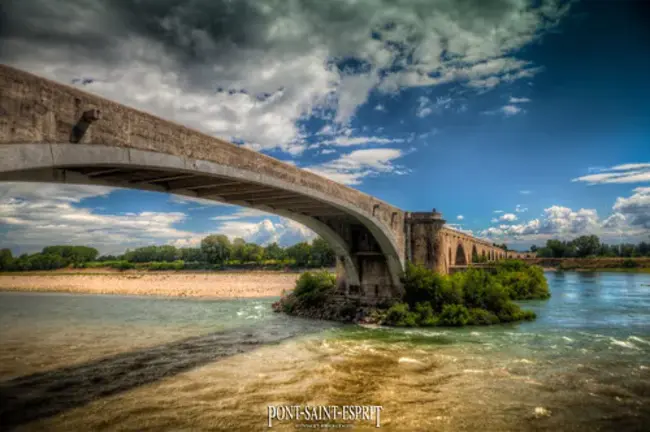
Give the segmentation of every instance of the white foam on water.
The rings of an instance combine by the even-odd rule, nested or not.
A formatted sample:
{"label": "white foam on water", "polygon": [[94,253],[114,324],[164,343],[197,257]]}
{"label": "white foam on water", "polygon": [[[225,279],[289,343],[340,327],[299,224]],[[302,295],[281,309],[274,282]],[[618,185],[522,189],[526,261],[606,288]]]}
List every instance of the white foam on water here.
{"label": "white foam on water", "polygon": [[400,357],[398,361],[398,363],[407,363],[422,364],[422,362],[418,361],[418,360],[406,357]]}
{"label": "white foam on water", "polygon": [[481,333],[477,332],[474,331],[469,334],[472,336],[480,336],[480,334]]}
{"label": "white foam on water", "polygon": [[640,368],[638,369],[645,370],[650,369],[646,366],[642,365],[638,367]]}
{"label": "white foam on water", "polygon": [[639,337],[633,336],[629,336],[628,339],[630,339],[639,343],[646,344],[646,345],[650,345],[650,341],[647,341]]}
{"label": "white foam on water", "polygon": [[543,407],[536,407],[534,410],[534,415],[537,417],[551,416],[551,411]]}
{"label": "white foam on water", "polygon": [[519,359],[515,361],[516,363],[533,364],[534,362],[527,359]]}
{"label": "white foam on water", "polygon": [[482,373],[486,371],[482,370],[470,369],[466,369],[462,371],[465,373]]}
{"label": "white foam on water", "polygon": [[238,316],[242,316],[245,312],[246,311],[238,311],[237,314]]}
{"label": "white foam on water", "polygon": [[254,307],[254,309],[259,310],[263,309],[265,307],[262,305],[258,305]]}
{"label": "white foam on water", "polygon": [[562,338],[567,341],[569,342],[573,342],[574,340],[568,337],[564,336]]}
{"label": "white foam on water", "polygon": [[618,340],[614,338],[610,338],[612,346],[613,345],[615,345],[623,347],[630,349],[634,349],[638,350],[639,349],[637,346],[630,342]]}

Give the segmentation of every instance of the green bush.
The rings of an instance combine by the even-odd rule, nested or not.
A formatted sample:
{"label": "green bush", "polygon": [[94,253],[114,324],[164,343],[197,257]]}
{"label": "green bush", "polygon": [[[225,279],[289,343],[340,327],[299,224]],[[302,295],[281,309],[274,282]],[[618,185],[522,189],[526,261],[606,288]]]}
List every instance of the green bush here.
{"label": "green bush", "polygon": [[336,276],[328,271],[322,271],[318,272],[303,272],[296,283],[296,287],[293,293],[300,302],[308,307],[312,307],[324,302],[336,285]]}
{"label": "green bush", "polygon": [[461,286],[451,283],[449,278],[431,271],[421,266],[416,266],[408,262],[407,269],[402,279],[405,291],[404,299],[410,306],[414,306],[418,303],[426,302],[430,303],[434,311],[440,312],[445,304],[453,304],[462,303],[462,290]]}
{"label": "green bush", "polygon": [[493,313],[487,310],[478,308],[473,308],[469,310],[469,319],[468,324],[473,325],[489,325],[498,324],[500,321],[498,317]]}
{"label": "green bush", "polygon": [[621,266],[623,268],[634,268],[639,267],[639,263],[637,261],[628,258],[622,261]]}
{"label": "green bush", "polygon": [[386,317],[383,323],[394,326],[405,327],[413,327],[417,326],[418,322],[418,318],[416,313],[412,313],[409,309],[409,305],[405,303],[399,303],[392,306],[387,312]]}
{"label": "green bush", "polygon": [[445,326],[463,326],[468,324],[470,317],[468,309],[465,306],[456,304],[448,304],[444,306],[442,311],[438,318],[438,324]]}

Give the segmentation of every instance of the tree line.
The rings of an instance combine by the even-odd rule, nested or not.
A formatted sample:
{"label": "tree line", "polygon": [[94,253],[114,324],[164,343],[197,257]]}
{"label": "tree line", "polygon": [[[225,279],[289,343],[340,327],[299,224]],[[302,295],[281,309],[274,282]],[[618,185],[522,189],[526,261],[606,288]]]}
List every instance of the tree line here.
{"label": "tree line", "polygon": [[640,257],[646,257],[650,256],[650,243],[646,242],[641,242],[637,244],[628,243],[616,245],[610,245],[601,242],[598,236],[594,235],[581,236],[569,241],[563,241],[555,239],[547,241],[545,246],[539,247],[534,245],[530,247],[531,252],[536,252],[538,257],[553,258],[575,258],[598,257],[623,257],[627,258]]}
{"label": "tree line", "polygon": [[301,242],[288,247],[283,247],[275,243],[264,246],[247,242],[239,237],[231,241],[226,235],[213,234],[203,238],[199,247],[178,248],[171,245],[147,246],[129,250],[120,255],[100,255],[97,249],[86,246],[75,246],[61,245],[45,247],[41,252],[14,257],[10,249],[0,249],[0,271],[52,270],[66,267],[85,268],[111,267],[119,269],[144,268],[156,270],[213,269],[230,266],[309,267],[331,267],[335,265],[336,255],[326,241],[321,238],[314,239],[311,243]]}

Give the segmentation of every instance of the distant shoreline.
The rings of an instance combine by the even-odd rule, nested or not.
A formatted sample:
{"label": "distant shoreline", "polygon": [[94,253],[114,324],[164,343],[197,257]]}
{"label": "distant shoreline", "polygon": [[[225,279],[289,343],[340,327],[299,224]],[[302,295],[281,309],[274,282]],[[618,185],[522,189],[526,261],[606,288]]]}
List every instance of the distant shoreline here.
{"label": "distant shoreline", "polygon": [[31,292],[51,292],[126,295],[207,298],[247,298],[278,297],[285,291],[292,290],[300,272],[268,271],[230,271],[208,272],[181,271],[177,272],[168,271],[154,272],[98,272],[94,268],[92,272],[76,271],[68,271],[0,273],[0,291]]}

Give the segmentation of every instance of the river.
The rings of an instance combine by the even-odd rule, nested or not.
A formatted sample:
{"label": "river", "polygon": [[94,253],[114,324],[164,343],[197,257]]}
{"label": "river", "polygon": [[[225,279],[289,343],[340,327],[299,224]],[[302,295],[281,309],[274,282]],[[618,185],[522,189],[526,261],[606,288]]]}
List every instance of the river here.
{"label": "river", "polygon": [[[400,431],[499,431],[536,430],[609,431],[648,430],[650,423],[650,274],[547,272],[552,295],[549,301],[522,302],[537,312],[538,320],[521,324],[457,329],[383,329],[306,320],[272,313],[270,306],[275,299],[200,300],[141,297],[31,293],[0,293],[0,430],[44,430],[67,431],[98,430],[266,430],[268,405],[382,405],[381,429]],[[299,421],[275,421],[272,430],[295,430]],[[352,422],[354,430],[376,430],[370,421]]]}

